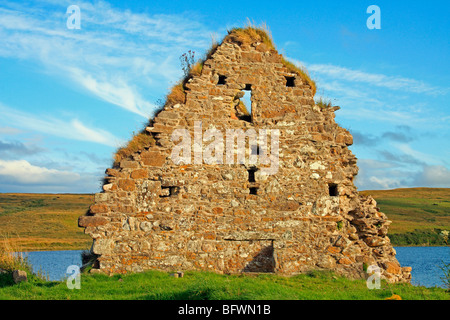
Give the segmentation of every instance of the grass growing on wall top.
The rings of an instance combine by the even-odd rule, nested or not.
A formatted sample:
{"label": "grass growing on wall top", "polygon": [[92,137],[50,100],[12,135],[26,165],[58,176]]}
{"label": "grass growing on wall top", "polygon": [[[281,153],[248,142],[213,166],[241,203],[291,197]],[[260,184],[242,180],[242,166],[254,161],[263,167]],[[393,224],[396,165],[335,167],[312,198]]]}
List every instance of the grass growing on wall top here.
{"label": "grass growing on wall top", "polygon": [[142,150],[151,146],[154,145],[155,141],[152,135],[144,129],[144,130],[139,133],[134,135],[130,141],[123,147],[118,149],[114,156],[115,163],[121,162],[120,161],[127,158],[137,151]]}
{"label": "grass growing on wall top", "polygon": [[[262,24],[258,26],[248,20],[247,26],[243,28],[234,28],[230,30],[228,35],[225,38],[240,45],[245,44],[251,45],[253,43],[257,42],[264,43],[270,50],[277,51],[270,31],[266,24]],[[312,80],[307,71],[304,67],[298,66],[288,60],[284,57],[281,58],[283,65],[287,68],[289,72],[297,74],[305,83],[311,87],[312,92],[314,97],[316,91],[316,84],[314,80]]]}

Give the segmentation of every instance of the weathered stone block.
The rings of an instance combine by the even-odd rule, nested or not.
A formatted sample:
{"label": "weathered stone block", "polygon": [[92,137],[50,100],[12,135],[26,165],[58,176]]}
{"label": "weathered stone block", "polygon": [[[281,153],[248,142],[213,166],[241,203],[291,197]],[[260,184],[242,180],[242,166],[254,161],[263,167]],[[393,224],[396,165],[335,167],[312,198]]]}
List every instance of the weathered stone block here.
{"label": "weathered stone block", "polygon": [[27,282],[27,272],[22,270],[14,270],[12,274],[13,279],[16,284],[20,283],[21,282]]}
{"label": "weathered stone block", "polygon": [[118,181],[118,185],[119,189],[120,189],[124,191],[134,191],[135,189],[135,184],[134,180],[130,179],[122,179]]}
{"label": "weathered stone block", "polygon": [[138,168],[138,163],[134,161],[124,160],[120,162],[120,167],[123,168]]}
{"label": "weathered stone block", "polygon": [[146,169],[137,169],[132,172],[130,176],[131,176],[131,179],[144,179],[148,178],[148,170]]}
{"label": "weathered stone block", "polygon": [[98,214],[107,213],[109,210],[108,205],[104,204],[95,204],[90,206],[90,212],[94,214]]}
{"label": "weathered stone block", "polygon": [[164,164],[166,160],[166,156],[160,153],[161,152],[151,151],[146,151],[141,153],[141,156],[143,165],[147,166],[156,167],[160,167]]}
{"label": "weathered stone block", "polygon": [[80,216],[78,220],[78,226],[81,227],[95,227],[104,225],[108,223],[108,219],[107,219],[103,217],[89,216]]}
{"label": "weathered stone block", "polygon": [[401,274],[402,270],[402,269],[398,263],[396,262],[388,262],[384,263],[384,265],[385,271],[391,274],[397,274],[395,275]]}

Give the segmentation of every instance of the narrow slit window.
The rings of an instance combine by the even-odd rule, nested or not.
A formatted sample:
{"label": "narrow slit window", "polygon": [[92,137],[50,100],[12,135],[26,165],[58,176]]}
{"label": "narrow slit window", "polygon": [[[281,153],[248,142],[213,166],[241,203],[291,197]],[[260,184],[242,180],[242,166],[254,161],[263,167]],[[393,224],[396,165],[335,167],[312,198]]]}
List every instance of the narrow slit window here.
{"label": "narrow slit window", "polygon": [[251,154],[254,155],[258,155],[259,153],[259,145],[252,145],[251,148]]}
{"label": "narrow slit window", "polygon": [[225,85],[226,83],[226,81],[227,77],[223,75],[219,75],[218,85]]}
{"label": "narrow slit window", "polygon": [[285,79],[286,77],[286,86],[289,87],[295,87],[295,77],[290,77],[286,76]]}
{"label": "narrow slit window", "polygon": [[242,90],[239,95],[237,95],[235,108],[238,119],[243,120],[248,122],[252,122],[252,108],[251,110],[252,102],[252,95],[251,86],[252,85],[249,84],[245,85],[245,89]]}
{"label": "narrow slit window", "polygon": [[248,170],[248,182],[256,182],[255,177],[255,172],[258,170],[255,168],[253,168]]}
{"label": "narrow slit window", "polygon": [[247,90],[244,90],[244,95],[242,99],[244,103],[248,114],[251,115],[251,103],[252,105],[251,98],[251,89]]}
{"label": "narrow slit window", "polygon": [[329,191],[329,196],[335,197],[338,196],[338,188],[337,184],[330,184],[328,185]]}

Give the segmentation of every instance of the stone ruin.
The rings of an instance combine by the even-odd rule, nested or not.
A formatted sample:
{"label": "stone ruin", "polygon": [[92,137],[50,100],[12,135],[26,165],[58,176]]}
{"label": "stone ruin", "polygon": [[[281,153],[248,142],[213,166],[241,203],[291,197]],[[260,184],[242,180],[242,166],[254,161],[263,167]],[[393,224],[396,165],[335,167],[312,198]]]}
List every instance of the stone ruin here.
{"label": "stone ruin", "polygon": [[[410,281],[411,267],[400,267],[387,234],[390,221],[378,208],[373,198],[359,195],[353,181],[358,171],[356,158],[348,148],[354,142],[351,134],[335,122],[335,111],[340,108],[314,102],[315,86],[305,71],[294,66],[277,53],[268,34],[258,28],[232,29],[219,45],[214,45],[204,60],[191,67],[191,71],[170,93],[163,108],[140,134],[136,135],[128,147],[118,151],[113,168],[107,169],[102,192],[95,194],[95,203],[78,222],[93,239],[91,252],[95,257],[92,271],[111,273],[139,272],[150,269],[169,271],[202,270],[224,273],[263,272],[291,275],[318,269],[327,269],[352,278],[366,278],[368,266],[377,265],[382,277],[390,282]],[[194,157],[201,156],[208,146],[204,133],[210,128],[224,134],[231,129],[246,133],[278,132],[278,145],[269,138],[272,151],[278,147],[276,173],[268,170],[274,163],[274,154],[269,154],[269,141],[248,137],[243,162],[233,153],[234,163],[224,161],[229,151],[215,149],[217,163],[196,162]],[[192,135],[193,153],[186,152],[184,162],[174,161],[173,151],[181,139],[173,136],[178,128]],[[244,93],[251,94],[251,112],[245,112]],[[194,137],[197,129],[204,138]],[[248,161],[257,154],[257,161]]]}

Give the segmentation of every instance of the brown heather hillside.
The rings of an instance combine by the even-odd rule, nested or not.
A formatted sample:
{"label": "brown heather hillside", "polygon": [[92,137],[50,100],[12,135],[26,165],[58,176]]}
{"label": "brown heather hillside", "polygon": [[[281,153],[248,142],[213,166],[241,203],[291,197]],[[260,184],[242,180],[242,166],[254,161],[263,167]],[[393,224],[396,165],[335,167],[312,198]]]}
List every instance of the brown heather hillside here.
{"label": "brown heather hillside", "polygon": [[400,188],[402,189],[359,191],[364,195],[371,195],[376,200],[381,211],[385,213],[393,222],[390,226],[389,233],[392,242],[397,245],[445,245],[444,239],[439,235],[442,230],[450,230],[450,188]]}
{"label": "brown heather hillside", "polygon": [[86,211],[93,202],[93,195],[85,194],[0,194],[0,245],[7,240],[17,250],[27,251],[48,250],[58,250],[89,249],[92,242],[90,238],[78,227],[77,222],[78,217],[86,212]]}

